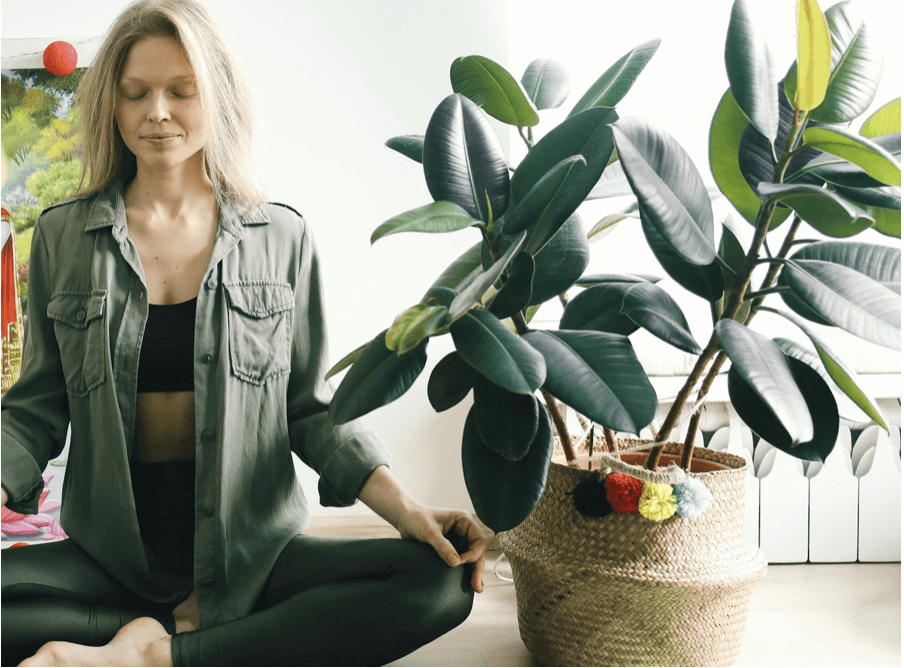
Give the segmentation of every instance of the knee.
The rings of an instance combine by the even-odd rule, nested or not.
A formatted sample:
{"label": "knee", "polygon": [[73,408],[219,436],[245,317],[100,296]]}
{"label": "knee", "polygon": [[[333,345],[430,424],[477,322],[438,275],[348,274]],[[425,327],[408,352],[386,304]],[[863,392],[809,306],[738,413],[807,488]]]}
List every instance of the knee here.
{"label": "knee", "polygon": [[444,633],[462,624],[470,614],[473,605],[474,591],[471,585],[471,573],[473,568],[471,564],[465,564],[452,568],[437,558],[438,565],[433,578],[432,594],[429,598],[430,615],[436,618],[438,624]]}

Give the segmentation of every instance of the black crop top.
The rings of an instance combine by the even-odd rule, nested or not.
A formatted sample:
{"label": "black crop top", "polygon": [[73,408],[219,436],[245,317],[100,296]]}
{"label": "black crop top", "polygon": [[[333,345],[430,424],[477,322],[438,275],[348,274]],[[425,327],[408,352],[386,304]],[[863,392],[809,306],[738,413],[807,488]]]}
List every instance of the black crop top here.
{"label": "black crop top", "polygon": [[149,304],[149,312],[139,358],[137,389],[139,393],[152,392],[193,391],[194,330],[197,297],[185,302],[168,305]]}

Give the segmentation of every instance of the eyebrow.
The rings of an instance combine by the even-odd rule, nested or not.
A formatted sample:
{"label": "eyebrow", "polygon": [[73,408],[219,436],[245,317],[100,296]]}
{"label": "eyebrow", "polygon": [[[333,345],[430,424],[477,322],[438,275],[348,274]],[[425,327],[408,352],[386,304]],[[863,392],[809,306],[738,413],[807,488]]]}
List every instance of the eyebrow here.
{"label": "eyebrow", "polygon": [[[196,77],[192,74],[190,75],[183,75],[171,78],[168,83],[178,82],[195,81]],[[138,77],[122,77],[119,83],[146,83],[145,80]]]}

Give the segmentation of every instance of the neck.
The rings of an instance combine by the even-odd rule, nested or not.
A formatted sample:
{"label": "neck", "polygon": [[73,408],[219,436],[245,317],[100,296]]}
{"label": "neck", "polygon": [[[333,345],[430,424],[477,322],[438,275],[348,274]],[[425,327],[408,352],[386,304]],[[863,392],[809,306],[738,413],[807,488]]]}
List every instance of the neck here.
{"label": "neck", "polygon": [[125,201],[128,208],[139,209],[151,214],[158,213],[165,215],[170,220],[178,219],[201,208],[209,208],[215,201],[213,185],[206,173],[200,152],[194,158],[175,166],[153,167],[138,163],[135,178],[128,184],[125,194]]}

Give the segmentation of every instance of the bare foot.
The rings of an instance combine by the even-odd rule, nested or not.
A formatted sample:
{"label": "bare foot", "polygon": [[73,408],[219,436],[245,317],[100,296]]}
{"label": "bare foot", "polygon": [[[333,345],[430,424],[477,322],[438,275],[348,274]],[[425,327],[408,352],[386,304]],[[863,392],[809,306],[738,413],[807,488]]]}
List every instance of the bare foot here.
{"label": "bare foot", "polygon": [[197,598],[194,589],[188,597],[177,606],[172,613],[175,620],[175,629],[177,634],[196,630],[201,628]]}
{"label": "bare foot", "polygon": [[44,644],[35,655],[22,662],[19,666],[172,666],[171,645],[171,638],[160,623],[150,617],[141,617],[122,627],[107,646],[95,647],[57,641]]}

